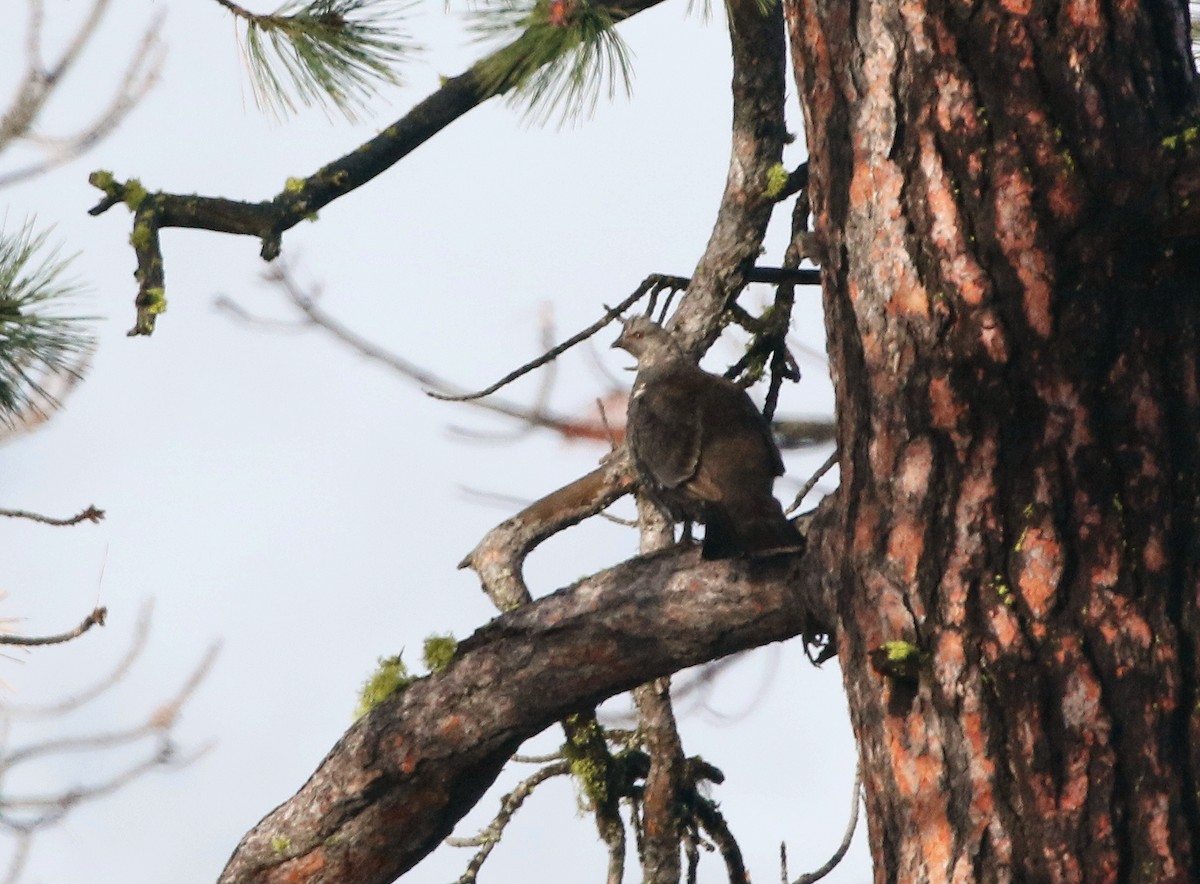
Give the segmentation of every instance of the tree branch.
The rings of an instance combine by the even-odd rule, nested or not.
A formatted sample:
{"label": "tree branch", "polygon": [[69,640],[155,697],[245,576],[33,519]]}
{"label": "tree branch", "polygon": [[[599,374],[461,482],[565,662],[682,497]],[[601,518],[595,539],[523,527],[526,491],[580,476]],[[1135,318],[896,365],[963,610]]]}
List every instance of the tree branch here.
{"label": "tree branch", "polygon": [[[324,166],[305,179],[289,179],[283,190],[270,200],[257,202],[159,192],[150,193],[135,179],[120,183],[109,172],[94,172],[88,180],[106,195],[89,213],[96,216],[124,201],[134,212],[134,229],[131,238],[138,264],[135,275],[139,283],[136,322],[129,335],[150,335],[165,304],[163,260],[157,232],[164,228],[181,227],[257,237],[262,243],[261,256],[269,262],[280,255],[282,234],[338,198],[369,182],[482,102],[509,89],[512,83],[490,88],[480,73],[494,58],[513,53],[529,36],[528,32],[462,74],[449,79],[402,118],[352,152]],[[662,0],[617,0],[607,6],[614,18],[627,18],[653,6]]]}
{"label": "tree branch", "polygon": [[720,332],[719,316],[747,282],[747,274],[758,255],[777,196],[768,195],[769,171],[780,164],[787,133],[784,113],[786,56],[781,4],[773,3],[765,14],[757,0],[733,0],[727,4],[733,61],[733,125],[730,167],[715,225],[704,253],[692,275],[689,289],[672,320],[672,329],[695,357],[705,352]]}
{"label": "tree branch", "polygon": [[79,637],[96,625],[104,625],[107,612],[106,607],[97,607],[75,628],[66,632],[49,636],[32,637],[0,634],[0,645],[21,646],[41,646],[65,643]]}
{"label": "tree branch", "polygon": [[635,559],[503,615],[459,645],[458,655],[446,670],[415,683],[359,720],[332,750],[306,785],[244,837],[219,880],[223,884],[277,881],[387,884],[433,849],[483,793],[521,742],[567,714],[644,682],[723,655],[813,631],[815,623],[832,623],[820,608],[819,576],[802,556],[740,561],[702,562],[696,549]]}
{"label": "tree branch", "polygon": [[63,518],[52,517],[33,512],[15,509],[0,509],[0,517],[19,518],[54,526],[70,526],[86,521],[97,523],[103,519],[105,515],[104,511],[97,509],[94,505],[90,505],[74,516]]}

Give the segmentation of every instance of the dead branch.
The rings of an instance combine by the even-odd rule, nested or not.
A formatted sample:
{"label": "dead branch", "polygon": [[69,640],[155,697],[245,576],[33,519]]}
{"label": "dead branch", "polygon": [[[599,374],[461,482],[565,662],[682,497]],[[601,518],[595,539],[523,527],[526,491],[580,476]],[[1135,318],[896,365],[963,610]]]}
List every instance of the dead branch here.
{"label": "dead branch", "polygon": [[542,355],[507,374],[499,380],[480,391],[458,395],[450,395],[426,390],[431,397],[447,401],[471,401],[486,397],[532,371],[551,362],[567,350],[591,337],[621,315],[627,309],[647,295],[655,296],[664,290],[676,290],[686,287],[689,281],[685,278],[653,274],[641,283],[634,292],[616,306],[607,308],[603,316],[590,326],[558,345],[546,351]]}
{"label": "dead branch", "polygon": [[[149,713],[145,720],[135,726],[99,733],[43,740],[0,755],[0,783],[23,764],[72,754],[101,752],[117,747],[134,750],[148,742],[149,746],[140,752],[138,757],[87,784],[39,794],[13,794],[8,788],[0,788],[0,827],[16,838],[16,848],[5,875],[5,881],[16,881],[24,869],[35,833],[59,823],[79,805],[111,795],[151,771],[182,767],[190,764],[206,752],[206,746],[185,755],[180,753],[174,739],[173,730],[181,710],[210,671],[215,660],[217,647],[213,645],[171,698]],[[47,707],[26,709],[0,703],[0,717],[6,734],[13,719],[36,716],[47,717],[61,716],[98,697],[123,677],[142,649],[148,629],[149,609],[144,607],[129,649],[123,658],[104,680],[69,699]]]}
{"label": "dead branch", "polygon": [[686,550],[633,560],[498,617],[461,644],[455,660],[444,671],[417,682],[362,717],[337,744],[302,790],[262,820],[240,843],[219,881],[226,884],[288,880],[386,884],[408,869],[433,849],[487,788],[521,742],[572,711],[674,671],[742,649],[785,639],[812,627],[809,592],[820,582],[801,555],[767,560],[701,562],[698,551]]}
{"label": "dead branch", "polygon": [[683,818],[680,812],[680,797],[691,790],[686,775],[686,762],[671,702],[668,676],[634,688],[633,697],[638,713],[639,732],[643,734],[645,750],[651,760],[642,793],[641,836],[639,840],[639,852],[645,882],[678,882],[681,874],[680,853]]}
{"label": "dead branch", "polygon": [[118,684],[128,673],[145,648],[148,639],[153,608],[153,601],[147,601],[140,608],[131,639],[125,653],[113,668],[89,687],[63,699],[49,704],[33,706],[24,706],[8,703],[0,704],[0,714],[10,719],[40,719],[60,717],[93,701]]}
{"label": "dead branch", "polygon": [[97,523],[104,518],[105,512],[92,505],[88,505],[85,509],[73,516],[65,518],[56,518],[28,511],[13,509],[0,509],[0,516],[4,517],[25,519],[53,526],[70,526],[85,521]]}
{"label": "dead branch", "polygon": [[439,392],[426,391],[437,398],[466,401],[475,407],[516,419],[528,426],[553,430],[565,438],[603,439],[607,433],[601,425],[550,413],[542,401],[530,407],[492,398],[481,400],[474,398],[435,373],[402,357],[357,333],[318,306],[316,294],[304,291],[295,280],[287,265],[273,266],[265,275],[267,280],[277,286],[291,304],[304,315],[304,321],[284,324],[253,315],[235,302],[225,297],[217,298],[214,305],[244,323],[269,327],[273,330],[302,331],[308,328],[320,328],[367,359],[378,362],[420,385]]}
{"label": "dead branch", "polygon": [[839,453],[836,448],[815,472],[802,485],[792,503],[786,508],[786,514],[790,515],[800,507],[807,496],[815,487],[822,477],[838,463]]}
{"label": "dead branch", "polygon": [[554,777],[570,774],[570,765],[564,761],[558,761],[542,768],[521,782],[501,799],[499,811],[492,821],[477,836],[467,839],[448,838],[445,843],[457,847],[474,847],[479,848],[458,880],[458,884],[474,884],[482,866],[500,839],[512,817],[537,786]]}
{"label": "dead branch", "polygon": [[[852,801],[850,818],[842,840],[835,852],[827,862],[815,871],[800,876],[793,884],[813,884],[828,875],[842,860],[847,852],[858,824],[858,819],[862,798],[862,766],[860,762],[856,769],[855,781],[852,790]],[[786,852],[781,844],[782,856],[786,857]],[[786,865],[784,878],[786,882]]]}
{"label": "dead branch", "polygon": [[632,489],[634,480],[627,453],[622,449],[606,457],[600,468],[542,498],[491,530],[459,564],[460,568],[471,568],[479,575],[483,589],[499,610],[508,611],[528,602],[532,598],[524,582],[522,568],[524,560],[536,546],[556,533],[600,511]]}
{"label": "dead branch", "polygon": [[30,0],[25,43],[26,60],[24,73],[9,107],[0,116],[0,151],[17,141],[26,141],[45,150],[47,155],[43,160],[0,175],[0,187],[11,185],[38,175],[81,155],[109,134],[157,82],[163,54],[159,38],[162,16],[156,17],[143,35],[107,104],[91,123],[70,134],[58,136],[34,135],[33,129],[48,100],[72,69],[84,50],[91,42],[111,0],[94,0],[83,21],[57,60],[48,66],[41,58],[43,14],[43,0]]}
{"label": "dead branch", "polygon": [[82,635],[96,625],[104,626],[107,611],[106,607],[97,607],[76,627],[66,632],[54,635],[37,637],[0,634],[0,645],[21,646],[27,647],[60,644],[70,641]]}

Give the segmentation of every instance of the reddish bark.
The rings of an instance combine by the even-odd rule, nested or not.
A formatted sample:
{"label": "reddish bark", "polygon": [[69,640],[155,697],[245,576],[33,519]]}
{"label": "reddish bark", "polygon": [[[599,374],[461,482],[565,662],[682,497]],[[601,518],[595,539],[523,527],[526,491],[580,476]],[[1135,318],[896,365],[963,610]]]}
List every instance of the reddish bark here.
{"label": "reddish bark", "polygon": [[[841,558],[827,562],[838,576],[839,650],[864,767],[876,880],[1186,881],[1198,877],[1200,712],[1197,708],[1200,491],[1197,244],[1162,240],[1173,172],[1163,143],[1196,98],[1181,4],[1049,5],[1018,0],[966,4],[790,1],[785,5],[807,127],[815,230],[821,249],[830,357],[837,396],[842,477]],[[889,641],[914,650],[915,676],[873,666]]]}

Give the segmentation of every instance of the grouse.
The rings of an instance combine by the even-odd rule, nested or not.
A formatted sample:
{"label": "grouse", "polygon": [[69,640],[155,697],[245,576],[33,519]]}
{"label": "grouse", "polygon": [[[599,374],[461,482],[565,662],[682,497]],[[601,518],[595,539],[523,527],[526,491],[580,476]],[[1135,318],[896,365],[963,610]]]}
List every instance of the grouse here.
{"label": "grouse", "polygon": [[767,422],[744,390],[729,380],[703,371],[686,355],[665,330],[645,316],[627,319],[613,347],[623,348],[637,358],[638,371],[628,405],[626,437],[642,489],[676,521],[701,521],[706,527],[701,556],[708,560],[744,555],[765,555],[802,550],[803,540],[771,492],[774,479],[785,471]]}

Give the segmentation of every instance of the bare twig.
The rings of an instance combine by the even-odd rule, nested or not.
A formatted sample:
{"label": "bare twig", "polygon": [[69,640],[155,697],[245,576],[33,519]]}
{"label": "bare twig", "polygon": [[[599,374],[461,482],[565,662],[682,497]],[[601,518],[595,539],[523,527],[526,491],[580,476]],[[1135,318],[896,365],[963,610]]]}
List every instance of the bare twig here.
{"label": "bare twig", "polygon": [[[8,788],[0,788],[0,826],[16,839],[16,854],[9,863],[6,880],[15,881],[19,876],[29,853],[34,833],[59,823],[79,805],[111,795],[151,771],[186,766],[202,756],[210,747],[204,746],[186,755],[180,753],[173,739],[173,730],[181,709],[211,670],[217,650],[215,646],[208,650],[172,697],[155,709],[137,726],[87,735],[43,740],[0,755],[0,780],[13,774],[22,764],[77,753],[92,753],[122,747],[129,751],[150,741],[139,757],[87,784],[39,794],[15,794]],[[44,717],[64,714],[95,698],[113,686],[127,671],[142,649],[148,629],[149,606],[143,608],[130,649],[103,681],[69,699],[50,706],[28,710],[0,704],[0,723],[7,733],[11,720],[18,716],[40,715]]]}
{"label": "bare twig", "polygon": [[703,796],[697,794],[694,811],[698,822],[716,845],[725,863],[728,879],[733,884],[749,884],[750,879],[745,867],[740,848],[728,825],[716,804]]}
{"label": "bare twig", "polygon": [[524,755],[519,753],[513,755],[511,760],[519,763],[534,764],[547,764],[558,761],[562,759],[562,753],[560,751],[537,756]]}
{"label": "bare twig", "polygon": [[104,625],[107,609],[103,607],[97,607],[77,626],[73,629],[56,635],[36,637],[0,634],[0,645],[23,646],[42,646],[65,643],[80,636],[96,625]]}
{"label": "bare twig", "polygon": [[821,479],[838,461],[838,451],[835,449],[826,460],[801,487],[792,503],[786,510],[786,514],[790,515],[800,507],[803,501]]}
{"label": "bare twig", "polygon": [[153,610],[153,601],[147,601],[140,609],[131,640],[125,653],[112,670],[99,679],[91,686],[73,695],[49,705],[33,706],[20,706],[8,703],[0,704],[0,714],[9,718],[50,718],[62,716],[77,709],[98,698],[117,684],[125,677],[146,647]]}
{"label": "bare twig", "polygon": [[455,847],[477,847],[477,850],[457,884],[474,884],[480,869],[494,848],[499,842],[504,830],[516,812],[537,786],[554,777],[570,774],[570,763],[561,760],[544,767],[523,781],[501,799],[499,811],[490,823],[473,838],[447,838],[445,843]]}
{"label": "bare twig", "polygon": [[66,518],[56,518],[28,511],[13,509],[0,509],[0,517],[20,518],[55,526],[68,526],[78,524],[84,521],[90,521],[96,524],[103,519],[105,515],[104,511],[97,508],[93,505],[89,506],[76,515]]}
{"label": "bare twig", "polygon": [[526,374],[552,361],[567,350],[597,333],[639,300],[648,294],[667,288],[675,289],[687,286],[686,279],[655,274],[645,278],[635,291],[616,306],[608,308],[600,319],[572,337],[545,352],[536,359],[521,366],[482,390],[471,393],[452,395],[429,390],[427,394],[434,398],[447,401],[469,401],[486,397]]}
{"label": "bare twig", "polygon": [[862,779],[862,767],[860,762],[856,768],[856,772],[852,795],[851,815],[841,843],[835,852],[825,864],[813,872],[801,875],[793,884],[813,884],[828,875],[842,860],[848,850],[857,827],[861,801]]}
{"label": "bare twig", "polygon": [[[440,388],[450,400],[461,391],[448,381],[353,331],[318,306],[318,293],[305,292],[295,280],[285,263],[267,270],[264,278],[278,287],[291,304],[304,315],[305,321],[297,323],[268,320],[254,315],[229,298],[218,297],[214,305],[244,323],[265,327],[273,331],[300,331],[314,327],[322,329],[366,358],[380,363],[422,386]],[[568,439],[583,438],[588,439],[605,437],[603,428],[587,421],[551,414],[538,404],[531,408],[496,399],[470,401],[473,406],[518,420],[527,426],[553,430]]]}
{"label": "bare twig", "polygon": [[162,16],[155,17],[133,54],[109,103],[90,124],[67,136],[50,137],[33,134],[33,127],[50,97],[78,60],[86,46],[91,42],[111,0],[95,0],[85,18],[56,62],[48,66],[41,59],[43,8],[42,0],[31,0],[26,37],[26,72],[9,107],[0,117],[0,150],[17,140],[23,140],[47,150],[50,155],[44,160],[0,175],[0,188],[40,174],[81,155],[108,135],[156,83],[161,66],[162,50],[159,40]]}

